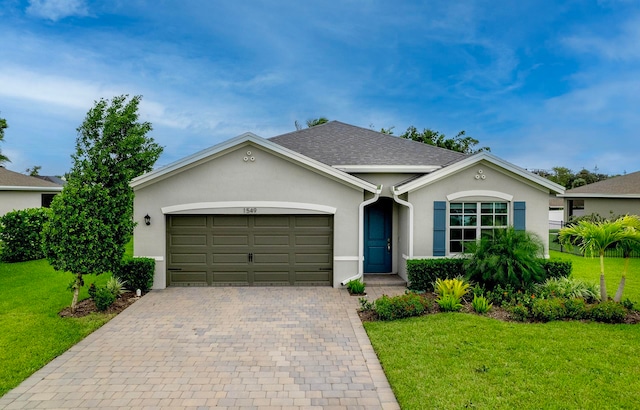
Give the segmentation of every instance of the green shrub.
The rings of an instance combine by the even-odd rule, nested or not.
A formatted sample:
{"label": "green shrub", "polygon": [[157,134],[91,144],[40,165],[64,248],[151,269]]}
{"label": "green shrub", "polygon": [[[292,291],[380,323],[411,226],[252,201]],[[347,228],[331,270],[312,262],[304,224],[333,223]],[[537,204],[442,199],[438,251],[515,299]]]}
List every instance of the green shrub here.
{"label": "green shrub", "polygon": [[33,208],[9,212],[0,218],[0,241],[3,245],[0,249],[0,260],[7,262],[19,262],[40,259],[44,258],[41,234],[43,227],[49,216],[50,211],[46,208]]}
{"label": "green shrub", "polygon": [[637,309],[635,303],[628,298],[626,298],[620,302],[623,307],[630,311],[637,311]]}
{"label": "green shrub", "polygon": [[491,309],[492,305],[485,296],[479,295],[474,295],[474,297],[471,304],[475,312],[481,314],[485,314]]}
{"label": "green shrub", "polygon": [[572,263],[573,262],[559,259],[552,259],[546,260],[546,259],[542,261],[542,266],[546,274],[546,278],[551,278],[570,277],[572,270]]}
{"label": "green shrub", "polygon": [[99,287],[96,291],[95,295],[93,299],[97,309],[102,312],[108,309],[108,307],[112,305],[116,298],[106,287]]}
{"label": "green shrub", "polygon": [[440,307],[441,310],[447,312],[460,311],[463,306],[460,299],[451,294],[446,294],[437,298],[436,301]]}
{"label": "green shrub", "polygon": [[425,312],[430,306],[429,300],[416,293],[410,292],[405,293],[405,294],[392,297],[385,295],[375,301],[375,310],[378,316],[382,320],[392,320],[414,316],[418,316]]}
{"label": "green shrub", "polygon": [[359,280],[351,280],[346,285],[348,289],[351,294],[361,295],[364,294],[365,288],[365,283]]}
{"label": "green shrub", "polygon": [[441,296],[451,295],[458,299],[462,299],[466,295],[469,290],[470,286],[464,279],[458,278],[453,279],[437,279],[434,285],[435,293]]}
{"label": "green shrub", "polygon": [[626,316],[626,310],[621,304],[611,301],[606,301],[590,306],[588,310],[587,309],[588,318],[596,321],[608,323],[619,323],[623,322]]}
{"label": "green shrub", "polygon": [[360,297],[359,299],[360,307],[360,311],[366,312],[369,311],[374,310],[374,304],[364,297]]}
{"label": "green shrub", "polygon": [[112,276],[107,282],[105,286],[107,290],[111,293],[117,298],[124,293],[125,293],[126,290],[124,289],[125,283],[118,278],[114,276]]}
{"label": "green shrub", "polygon": [[557,298],[552,298],[548,299],[536,299],[532,304],[530,313],[533,319],[544,322],[546,322],[563,319],[566,315],[566,311],[563,299]]}
{"label": "green shrub", "polygon": [[528,307],[522,304],[516,304],[518,305],[510,306],[508,309],[512,319],[519,321],[524,322],[528,320],[530,315],[530,312]]}
{"label": "green shrub", "polygon": [[541,259],[543,248],[541,240],[533,233],[522,231],[510,227],[505,229],[496,229],[492,231],[492,235],[481,239],[477,242],[469,244],[468,248],[471,253],[471,258],[465,261],[465,267],[467,279],[485,285],[490,289],[500,285],[510,285],[517,289],[526,289],[530,284],[539,282],[545,279],[545,272],[543,268]]}
{"label": "green shrub", "polygon": [[493,304],[502,306],[503,307],[511,307],[520,304],[528,308],[530,308],[537,296],[528,289],[522,290],[516,290],[512,285],[506,284],[508,285],[498,285],[492,290],[487,292],[487,297]]}
{"label": "green shrub", "polygon": [[95,299],[96,291],[97,293],[97,288],[95,284],[96,283],[91,283],[91,284],[88,289],[88,293],[91,299]]}
{"label": "green shrub", "polygon": [[584,299],[580,298],[569,298],[564,301],[565,307],[565,312],[566,318],[577,320],[583,319],[587,317],[587,305]]}
{"label": "green shrub", "polygon": [[112,274],[126,284],[128,288],[133,291],[139,289],[144,292],[147,292],[152,287],[155,268],[155,260],[150,258],[125,258],[121,263],[114,271]]}
{"label": "green shrub", "polygon": [[559,277],[557,278],[549,278],[543,283],[535,286],[535,291],[543,297],[577,298],[582,298],[588,303],[592,303],[600,299],[599,291],[599,287],[595,284],[568,277]]}
{"label": "green shrub", "polygon": [[433,285],[437,279],[449,279],[464,275],[464,259],[442,258],[440,259],[419,259],[407,261],[407,273],[409,281],[409,289],[421,291],[434,291]]}

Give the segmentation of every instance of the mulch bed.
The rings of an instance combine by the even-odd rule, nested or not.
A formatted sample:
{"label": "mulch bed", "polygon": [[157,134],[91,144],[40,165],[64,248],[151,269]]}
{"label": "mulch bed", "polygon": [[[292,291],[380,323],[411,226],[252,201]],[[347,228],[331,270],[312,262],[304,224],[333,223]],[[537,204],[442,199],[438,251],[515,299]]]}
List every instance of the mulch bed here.
{"label": "mulch bed", "polygon": [[136,296],[135,292],[124,292],[105,312],[99,312],[96,307],[95,304],[91,298],[78,302],[75,312],[72,312],[70,306],[59,312],[59,316],[64,317],[83,317],[92,313],[115,314],[119,313],[141,298]]}
{"label": "mulch bed", "polygon": [[[461,312],[471,314],[487,317],[507,322],[519,322],[512,318],[509,312],[505,308],[493,306],[489,312],[481,315],[473,311],[473,309],[470,303],[467,303],[463,305]],[[372,310],[368,311],[357,311],[362,322],[366,322],[379,320],[375,311]],[[432,307],[423,315],[436,314],[441,312],[438,304],[435,301],[436,296],[432,293],[425,293],[424,296],[432,300]],[[640,324],[640,312],[636,311],[627,312],[627,315],[623,323],[626,324]],[[589,322],[591,321],[585,320],[581,322]]]}

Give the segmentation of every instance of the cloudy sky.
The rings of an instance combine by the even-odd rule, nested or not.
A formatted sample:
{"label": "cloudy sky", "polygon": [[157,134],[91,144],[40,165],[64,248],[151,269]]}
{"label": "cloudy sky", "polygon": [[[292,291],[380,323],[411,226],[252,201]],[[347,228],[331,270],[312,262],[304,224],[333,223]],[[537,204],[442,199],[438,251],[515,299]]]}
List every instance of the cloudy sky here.
{"label": "cloudy sky", "polygon": [[556,165],[615,174],[640,170],[640,7],[640,2],[617,0],[485,0],[438,1],[339,0],[211,0],[0,0],[0,116],[9,122],[1,150],[13,161],[6,166],[19,173],[35,165],[42,166],[41,174],[62,174],[69,170],[77,129],[95,100],[122,94],[142,95],[141,116],[155,126],[151,135],[166,149],[157,165],[162,165],[248,131],[267,137],[295,130],[294,123],[321,116],[363,127],[393,128],[397,135],[411,125],[437,130],[452,138],[461,129],[499,156],[526,169],[549,169]]}

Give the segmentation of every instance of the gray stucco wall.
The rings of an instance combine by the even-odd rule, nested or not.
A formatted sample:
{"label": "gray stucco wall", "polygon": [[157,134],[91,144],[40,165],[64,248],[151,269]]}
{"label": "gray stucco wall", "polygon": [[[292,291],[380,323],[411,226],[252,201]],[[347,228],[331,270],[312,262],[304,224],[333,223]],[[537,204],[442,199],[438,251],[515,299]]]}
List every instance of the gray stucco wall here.
{"label": "gray stucco wall", "polygon": [[0,216],[12,211],[30,208],[40,208],[42,204],[42,192],[24,191],[0,191]]}
{"label": "gray stucco wall", "polygon": [[[153,184],[137,187],[135,191],[134,217],[138,224],[135,230],[134,252],[136,256],[156,257],[158,262],[154,282],[154,288],[165,288],[166,278],[166,219],[162,207],[199,203],[215,203],[231,201],[262,201],[306,203],[336,208],[334,219],[334,261],[333,286],[338,287],[341,281],[357,274],[358,270],[358,259],[359,205],[364,199],[363,189],[349,186],[313,171],[252,144],[245,144],[183,170]],[[196,212],[186,211],[181,213],[243,213],[243,207],[220,210],[202,209]],[[295,213],[288,210],[259,206],[256,213]],[[146,226],[142,220],[147,213],[151,218],[151,226]],[[244,161],[248,150],[255,161]]]}
{"label": "gray stucco wall", "polygon": [[606,218],[613,216],[626,215],[624,214],[636,215],[640,215],[640,199],[623,199],[601,198],[584,198],[584,214],[586,215],[596,213]]}
{"label": "gray stucco wall", "polygon": [[[468,192],[474,194],[454,201],[504,201],[504,199],[491,195],[491,192],[499,193],[513,196],[509,212],[510,223],[513,223],[513,201],[526,201],[526,229],[537,234],[543,242],[545,255],[548,255],[548,202],[549,192],[518,176],[487,162],[482,161],[436,182],[409,193],[409,201],[414,204],[415,231],[414,238],[414,258],[431,257],[433,253],[433,201],[447,201],[447,195]],[[447,229],[447,253],[448,247],[449,233]],[[476,180],[476,175],[485,176]],[[447,208],[447,223],[448,219],[448,206]]]}

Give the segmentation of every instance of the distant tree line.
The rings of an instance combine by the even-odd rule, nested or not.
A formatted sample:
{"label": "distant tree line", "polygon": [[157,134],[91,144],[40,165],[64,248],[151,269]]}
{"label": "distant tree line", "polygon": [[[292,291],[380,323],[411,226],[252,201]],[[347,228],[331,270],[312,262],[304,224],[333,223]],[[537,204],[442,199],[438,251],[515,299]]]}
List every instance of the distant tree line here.
{"label": "distant tree line", "polygon": [[579,172],[575,173],[570,169],[565,167],[557,166],[551,169],[551,171],[539,169],[531,171],[534,173],[550,180],[568,189],[574,188],[601,181],[602,181],[617,175],[610,175],[599,173],[597,167],[592,171],[585,169],[580,170]]}

